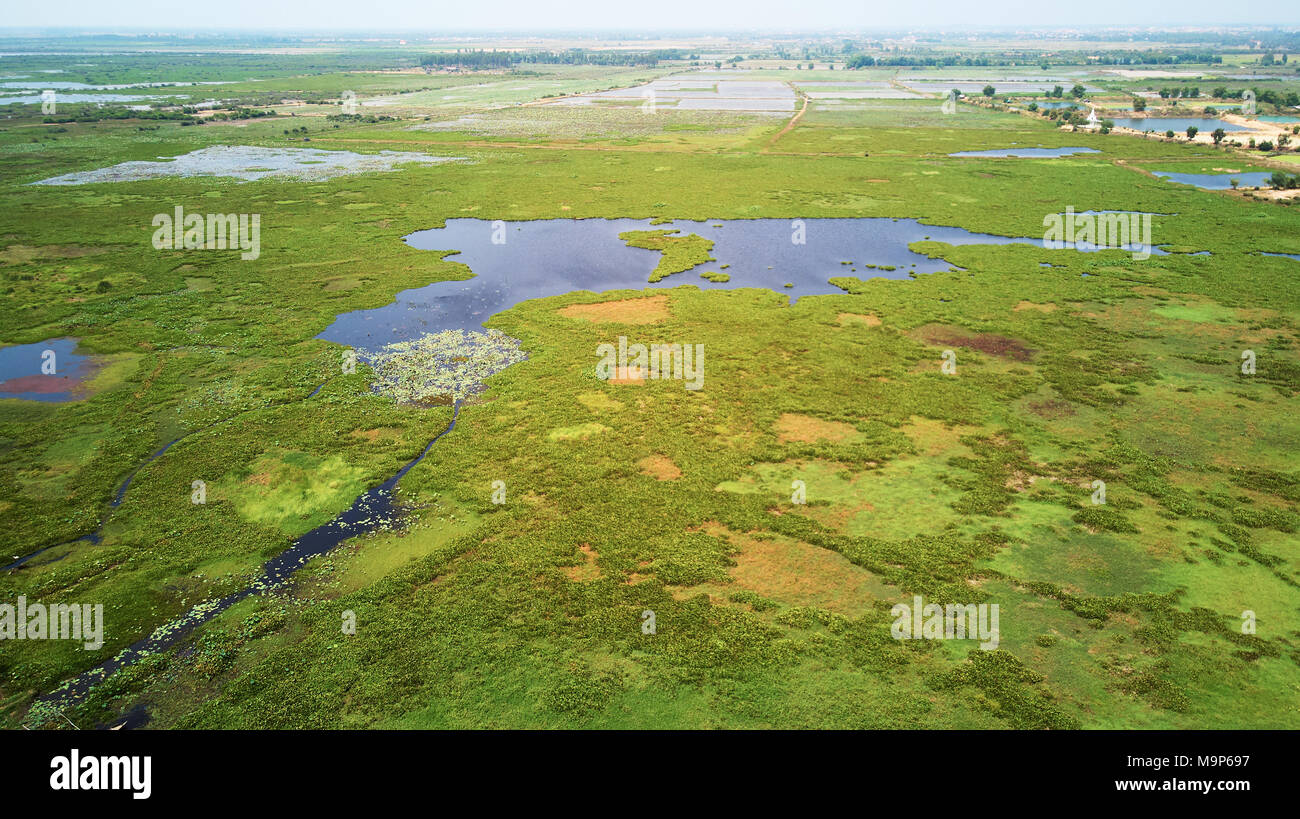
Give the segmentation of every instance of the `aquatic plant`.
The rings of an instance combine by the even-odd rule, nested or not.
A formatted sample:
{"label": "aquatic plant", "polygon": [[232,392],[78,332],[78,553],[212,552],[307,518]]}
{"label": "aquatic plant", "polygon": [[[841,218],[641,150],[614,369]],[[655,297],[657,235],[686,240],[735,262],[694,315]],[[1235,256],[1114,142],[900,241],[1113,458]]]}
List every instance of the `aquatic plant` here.
{"label": "aquatic plant", "polygon": [[411,341],[395,343],[363,356],[370,364],[376,377],[372,386],[376,392],[395,398],[400,403],[425,403],[448,397],[455,402],[483,390],[485,378],[528,357],[520,348],[520,342],[497,329],[483,331],[450,330],[424,335]]}

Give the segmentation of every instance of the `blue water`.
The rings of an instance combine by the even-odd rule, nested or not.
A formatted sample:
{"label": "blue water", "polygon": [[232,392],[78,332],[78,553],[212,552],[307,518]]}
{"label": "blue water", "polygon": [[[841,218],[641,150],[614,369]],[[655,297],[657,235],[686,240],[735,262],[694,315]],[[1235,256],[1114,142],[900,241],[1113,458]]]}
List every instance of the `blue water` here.
{"label": "blue water", "polygon": [[1277,253],[1265,252],[1261,252],[1261,255],[1273,257],[1280,257],[1292,259],[1300,262],[1300,254]]}
{"label": "blue water", "polygon": [[[445,281],[398,293],[392,305],[342,314],[317,337],[349,346],[369,349],[449,329],[476,330],[491,316],[527,300],[575,292],[696,286],[706,290],[763,287],[789,296],[791,303],[806,295],[844,293],[828,282],[832,277],[898,278],[953,269],[944,259],[932,259],[908,249],[908,244],[928,239],[953,245],[1025,243],[1041,246],[1040,238],[1017,238],[975,233],[960,228],[925,225],[908,218],[804,219],[805,244],[794,244],[790,219],[678,221],[657,225],[634,219],[560,219],[504,223],[505,243],[493,244],[493,221],[474,219],[449,219],[444,227],[406,235],[407,245],[424,250],[459,251],[448,259],[468,265],[475,277],[464,281]],[[649,284],[648,277],[660,260],[659,252],[627,246],[617,235],[628,230],[673,230],[714,239],[713,261]],[[731,281],[716,284],[699,277],[705,271],[726,272]]]}
{"label": "blue water", "polygon": [[1151,117],[1147,118],[1111,118],[1116,127],[1122,127],[1142,131],[1153,131],[1160,133],[1171,130],[1180,135],[1184,134],[1189,126],[1196,126],[1200,132],[1209,134],[1219,127],[1228,132],[1249,130],[1245,127],[1214,118],[1168,118]]}
{"label": "blue water", "polygon": [[1295,123],[1300,124],[1300,114],[1294,114],[1292,115],[1272,115],[1256,116],[1252,119],[1268,122],[1276,122]]}
{"label": "blue water", "polygon": [[1171,181],[1189,185],[1208,190],[1222,190],[1231,188],[1230,180],[1237,179],[1240,187],[1255,187],[1268,184],[1272,176],[1271,172],[1254,172],[1231,174],[1196,174],[1153,171],[1154,175]]}
{"label": "blue water", "polygon": [[[54,100],[56,105],[80,103],[130,102],[135,103],[157,99],[160,96],[177,96],[175,95],[138,95],[107,93],[103,94],[89,94],[59,93]],[[12,104],[19,104],[36,105],[41,104],[46,100],[39,94],[20,94],[18,95],[0,95],[0,106]]]}
{"label": "blue water", "polygon": [[1003,157],[1026,158],[1050,158],[1085,153],[1100,153],[1095,149],[1080,147],[1062,147],[1060,148],[1019,148],[971,151],[966,151],[949,154],[950,157]]}
{"label": "blue water", "polygon": [[[76,392],[82,381],[91,371],[90,358],[74,352],[78,342],[75,338],[59,338],[36,343],[0,348],[0,398],[15,398],[51,402],[64,402],[77,398]],[[47,350],[54,351],[55,372],[51,374],[42,373],[43,356]]]}

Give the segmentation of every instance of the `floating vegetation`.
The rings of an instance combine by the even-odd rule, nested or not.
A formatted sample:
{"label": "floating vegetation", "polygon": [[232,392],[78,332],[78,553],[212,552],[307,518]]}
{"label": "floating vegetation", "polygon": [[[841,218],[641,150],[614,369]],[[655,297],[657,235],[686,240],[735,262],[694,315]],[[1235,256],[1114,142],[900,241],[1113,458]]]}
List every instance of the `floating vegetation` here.
{"label": "floating vegetation", "polygon": [[366,356],[377,377],[372,386],[378,393],[395,398],[399,403],[432,405],[449,401],[457,402],[483,390],[486,378],[528,357],[520,348],[520,341],[494,329],[485,331],[447,330],[386,346]]}

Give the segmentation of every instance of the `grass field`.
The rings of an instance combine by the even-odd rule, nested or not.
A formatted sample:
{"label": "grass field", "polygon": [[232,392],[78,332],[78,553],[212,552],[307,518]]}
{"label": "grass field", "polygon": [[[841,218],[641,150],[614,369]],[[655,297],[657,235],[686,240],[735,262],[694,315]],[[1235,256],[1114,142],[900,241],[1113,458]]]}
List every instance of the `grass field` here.
{"label": "grass field", "polygon": [[[103,364],[86,398],[61,404],[0,398],[0,556],[41,555],[0,575],[0,600],[103,603],[106,642],[95,652],[68,641],[14,641],[0,655],[0,726],[108,723],[141,702],[162,728],[545,727],[1293,728],[1300,719],[1300,397],[1300,262],[1259,252],[1300,254],[1300,216],[1292,204],[1168,184],[1143,170],[1257,169],[1226,149],[1060,129],[1054,123],[963,104],[947,115],[935,100],[814,100],[800,117],[545,105],[552,96],[628,86],[684,69],[547,66],[527,76],[373,73],[393,63],[362,52],[166,62],[152,74],[124,57],[75,81],[230,81],[219,93],[278,113],[238,124],[124,120],[46,124],[37,106],[12,107],[0,124],[1,339],[9,346],[72,336]],[[340,313],[384,306],[400,291],[471,274],[455,255],[413,249],[400,238],[462,216],[487,220],[895,217],[1007,236],[1042,236],[1044,217],[1067,209],[1153,213],[1153,242],[1171,252],[1139,261],[1120,249],[1086,253],[1027,245],[912,245],[955,269],[908,279],[837,277],[840,294],[799,298],[763,289],[701,290],[708,241],[653,230],[624,237],[661,254],[669,289],[577,292],[522,302],[484,322],[520,340],[529,359],[494,375],[397,490],[407,518],[307,562],[289,586],[243,599],[167,649],[123,669],[57,709],[41,697],[193,608],[253,583],[264,563],[414,459],[453,417],[449,405],[407,406],[371,393],[368,367],[342,372],[339,345],[314,338]],[[422,153],[459,160],[319,181],[176,178],[57,187],[28,184],[62,174],[179,155],[215,144]],[[595,378],[596,349],[623,336],[705,345],[706,385]],[[965,640],[894,640],[891,608],[918,595],[936,603],[999,605],[1000,644],[989,652]],[[156,213],[260,214],[261,255],[153,249]],[[1010,147],[1091,147],[1100,152],[1052,159],[949,158],[951,152]],[[881,80],[897,71],[801,71],[798,81]],[[359,97],[358,119],[332,117],[345,90]],[[14,71],[65,65],[69,57],[37,56]],[[789,70],[762,69],[744,79],[794,81]],[[191,503],[194,480],[206,485],[206,503]]]}

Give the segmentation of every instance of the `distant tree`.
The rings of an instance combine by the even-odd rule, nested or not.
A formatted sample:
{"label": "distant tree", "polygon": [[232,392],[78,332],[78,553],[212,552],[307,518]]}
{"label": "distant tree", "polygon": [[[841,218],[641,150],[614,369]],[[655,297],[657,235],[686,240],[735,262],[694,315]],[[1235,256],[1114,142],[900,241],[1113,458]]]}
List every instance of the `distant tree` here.
{"label": "distant tree", "polygon": [[1229,183],[1234,190],[1237,189],[1240,183],[1239,179],[1235,178],[1230,178]]}
{"label": "distant tree", "polygon": [[1188,140],[1193,140],[1197,134],[1199,130],[1196,126],[1189,126],[1186,131],[1186,133]]}
{"label": "distant tree", "polygon": [[1216,146],[1221,144],[1227,134],[1224,129],[1220,127],[1215,129],[1211,134],[1213,141]]}
{"label": "distant tree", "polygon": [[1272,142],[1265,140],[1258,143],[1257,147],[1260,151],[1265,152],[1271,152],[1274,147]]}
{"label": "distant tree", "polygon": [[1084,86],[1080,84],[1075,84],[1071,90],[1071,94],[1076,98],[1082,98],[1086,92],[1086,90]]}
{"label": "distant tree", "polygon": [[1173,130],[1167,130],[1165,133],[1166,138],[1170,139],[1174,138],[1175,134]]}
{"label": "distant tree", "polygon": [[1135,112],[1142,112],[1146,110],[1146,100],[1141,97],[1133,97],[1133,107]]}
{"label": "distant tree", "polygon": [[1295,189],[1300,187],[1300,176],[1290,175],[1280,171],[1277,171],[1272,174],[1270,182],[1275,189]]}
{"label": "distant tree", "polygon": [[1027,110],[1031,112],[1035,112],[1038,110],[1038,106],[1036,102],[1030,102],[1027,106]]}
{"label": "distant tree", "polygon": [[1063,87],[1059,85],[1055,85],[1053,89],[1049,96],[1056,98],[1061,98],[1063,95]]}
{"label": "distant tree", "polygon": [[991,85],[986,85],[983,89],[984,96],[991,98],[995,95],[996,89]]}

